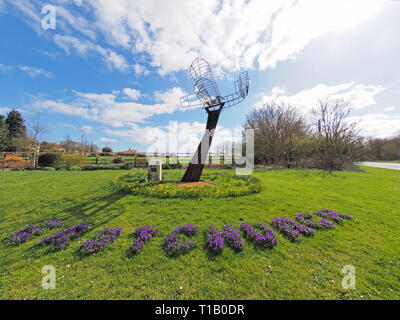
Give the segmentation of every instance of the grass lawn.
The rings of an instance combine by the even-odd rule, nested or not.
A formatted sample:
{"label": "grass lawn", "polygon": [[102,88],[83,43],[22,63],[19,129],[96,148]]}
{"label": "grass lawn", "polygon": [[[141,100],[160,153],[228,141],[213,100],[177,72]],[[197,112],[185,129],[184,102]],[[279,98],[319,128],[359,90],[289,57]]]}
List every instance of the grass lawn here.
{"label": "grass lawn", "polygon": [[[0,253],[0,295],[2,299],[385,299],[400,299],[400,171],[363,167],[363,172],[328,172],[305,170],[279,170],[257,171],[253,174],[262,180],[265,187],[261,193],[237,198],[191,200],[175,199],[154,199],[114,192],[110,186],[112,178],[127,171],[59,172],[0,172],[0,236],[2,240],[11,232],[53,217],[64,219],[66,227],[82,222],[92,222],[96,227],[82,238],[88,239],[105,226],[122,226],[124,234],[98,255],[81,258],[72,252],[80,246],[76,240],[67,250],[51,253],[36,249],[33,245],[42,237],[50,235],[51,230],[17,247],[11,247],[2,242]],[[173,258],[166,256],[162,250],[164,237],[178,225],[190,223],[198,225],[201,232],[196,237],[197,241],[204,242],[202,233],[207,225],[213,223],[219,228],[226,222],[238,227],[243,220],[252,223],[260,220],[269,223],[273,217],[287,216],[294,218],[297,212],[310,212],[323,208],[327,208],[352,215],[353,221],[344,220],[344,225],[329,231],[318,231],[313,238],[305,238],[294,244],[279,234],[279,245],[271,250],[257,250],[247,240],[243,252],[236,253],[227,247],[220,256],[210,258],[200,245],[186,255]],[[160,226],[160,234],[152,239],[138,256],[129,259],[126,254],[132,242],[132,228],[145,225]],[[56,269],[56,290],[42,290],[41,283],[43,275],[41,271],[44,265],[53,265]],[[354,265],[356,269],[356,290],[344,290],[341,286],[343,275],[340,270],[346,265]]]}

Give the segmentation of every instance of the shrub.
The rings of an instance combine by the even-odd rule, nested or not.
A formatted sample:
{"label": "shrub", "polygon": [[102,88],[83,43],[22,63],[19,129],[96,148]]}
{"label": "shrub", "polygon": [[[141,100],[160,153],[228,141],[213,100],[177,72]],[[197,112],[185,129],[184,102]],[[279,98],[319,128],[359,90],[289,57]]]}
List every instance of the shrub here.
{"label": "shrub", "polygon": [[70,171],[81,171],[81,168],[78,166],[72,166],[70,169]]}
{"label": "shrub", "polygon": [[41,167],[55,167],[60,157],[60,155],[59,154],[51,153],[42,153],[44,154],[40,154],[38,158],[38,165]]}
{"label": "shrub", "polygon": [[52,167],[43,167],[45,168],[41,168],[41,170],[46,171],[56,171],[56,169]]}
{"label": "shrub", "polygon": [[25,166],[25,162],[21,157],[15,156],[6,156],[3,160],[5,167],[16,168],[24,168]]}
{"label": "shrub", "polygon": [[80,167],[86,164],[88,161],[87,157],[79,155],[65,154],[66,155],[62,155],[57,162],[57,165],[60,166],[64,166],[69,169],[70,168],[73,166],[80,166]]}
{"label": "shrub", "polygon": [[103,147],[102,150],[103,153],[112,153],[112,148],[110,147]]}
{"label": "shrub", "polygon": [[115,157],[114,159],[113,157],[112,163],[117,164],[121,163],[125,163],[124,159],[121,157]]}

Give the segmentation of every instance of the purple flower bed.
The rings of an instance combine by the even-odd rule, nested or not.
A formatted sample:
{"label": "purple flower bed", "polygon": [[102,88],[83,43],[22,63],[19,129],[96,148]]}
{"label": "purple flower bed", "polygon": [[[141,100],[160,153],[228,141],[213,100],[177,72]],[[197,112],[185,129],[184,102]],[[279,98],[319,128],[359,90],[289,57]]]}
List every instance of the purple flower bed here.
{"label": "purple flower bed", "polygon": [[88,223],[82,223],[73,226],[63,231],[51,234],[51,236],[41,239],[39,243],[45,245],[50,245],[50,251],[54,251],[65,248],[69,248],[68,243],[74,239],[79,238],[90,229],[92,225]]}
{"label": "purple flower bed", "polygon": [[245,244],[237,230],[231,225],[229,224],[225,224],[222,231],[224,238],[224,239],[228,246],[237,251],[241,250],[244,246]]}
{"label": "purple flower bed", "polygon": [[[262,222],[257,222],[252,227],[249,223],[245,222],[240,224],[240,229],[244,231],[245,238],[246,238],[255,243],[257,246],[265,248],[271,248],[277,245],[278,238],[272,229],[268,228],[266,224]],[[260,232],[254,228],[263,230]]]}
{"label": "purple flower bed", "polygon": [[39,224],[36,225],[32,224],[28,225],[25,229],[18,230],[12,233],[7,236],[6,240],[8,243],[16,245],[21,244],[27,241],[33,236],[37,235],[43,232],[43,228],[45,227],[49,230],[60,226],[64,224],[61,220],[51,220],[43,222],[43,225]]}
{"label": "purple flower bed", "polygon": [[165,238],[166,242],[165,246],[167,254],[172,256],[186,253],[195,247],[197,241],[192,240],[187,240],[184,242],[178,242],[178,234],[184,234],[188,236],[194,236],[198,231],[198,227],[189,224],[187,225],[183,225],[178,227],[174,230]]}
{"label": "purple flower bed", "polygon": [[95,235],[93,239],[90,239],[86,241],[82,242],[78,252],[83,255],[87,255],[94,254],[103,249],[106,245],[111,244],[119,237],[122,232],[122,228],[114,226],[114,228],[107,227],[102,230]]}
{"label": "purple flower bed", "polygon": [[26,228],[19,230],[18,230],[8,235],[7,240],[8,243],[16,245],[23,243],[24,243],[32,237],[32,236],[37,235],[43,232],[43,229],[40,228],[40,225],[36,225],[32,224],[30,226],[29,224]]}
{"label": "purple flower bed", "polygon": [[320,218],[319,223],[319,228],[324,229],[332,229],[336,226],[334,224],[326,219],[322,218]]}
{"label": "purple flower bed", "polygon": [[314,216],[310,213],[297,213],[296,216],[296,220],[305,225],[314,229],[318,229],[319,228],[319,224],[318,223],[311,220],[313,217]]}
{"label": "purple flower bed", "polygon": [[342,224],[344,219],[351,220],[353,220],[353,217],[347,214],[339,213],[335,211],[328,209],[322,209],[315,212],[313,213],[315,214],[322,217],[323,218],[332,220],[337,223]]}
{"label": "purple flower bed", "polygon": [[217,254],[221,253],[224,248],[224,244],[230,247],[236,251],[242,250],[244,243],[240,235],[234,227],[230,224],[226,224],[221,232],[217,231],[213,225],[207,227],[206,233],[207,237],[207,248],[213,253]]}
{"label": "purple flower bed", "polygon": [[62,220],[52,219],[54,220],[49,220],[44,222],[44,224],[49,230],[52,229],[59,227],[64,226],[64,222]]}
{"label": "purple flower bed", "polygon": [[333,223],[324,218],[319,218],[319,222],[314,222],[316,221],[310,220],[313,218],[313,214],[309,213],[297,213],[296,216],[296,220],[305,225],[314,229],[332,229],[336,226]]}
{"label": "purple flower bed", "polygon": [[213,225],[207,227],[206,231],[207,239],[207,248],[212,252],[216,254],[217,254],[221,253],[224,248],[224,238],[222,232],[217,231]]}
{"label": "purple flower bed", "polygon": [[147,243],[154,235],[158,233],[159,227],[155,228],[155,227],[148,226],[145,226],[134,229],[134,235],[136,238],[131,247],[129,253],[130,255],[134,255],[138,253],[142,250],[143,245]]}
{"label": "purple flower bed", "polygon": [[299,240],[303,236],[311,236],[315,233],[315,229],[311,227],[302,224],[298,224],[296,221],[286,217],[279,217],[281,218],[276,218],[272,219],[272,225],[276,228],[283,234],[288,237],[289,237],[290,240],[295,241]]}

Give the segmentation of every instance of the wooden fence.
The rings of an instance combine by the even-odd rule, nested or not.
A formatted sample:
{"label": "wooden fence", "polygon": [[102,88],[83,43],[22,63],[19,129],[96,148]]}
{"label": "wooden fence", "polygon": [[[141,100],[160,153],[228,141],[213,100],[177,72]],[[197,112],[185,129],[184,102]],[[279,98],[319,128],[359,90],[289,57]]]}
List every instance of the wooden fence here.
{"label": "wooden fence", "polygon": [[[180,163],[182,165],[189,165],[192,155],[188,153],[151,153],[153,154],[138,152],[134,154],[118,153],[100,153],[86,153],[85,155],[88,159],[88,164],[108,164],[113,163],[113,159],[118,158],[122,158],[125,163],[131,163],[133,168],[147,167],[148,163],[147,159],[156,158],[163,159],[166,164]],[[210,153],[207,158],[206,162],[207,166],[217,166],[224,165],[226,161],[230,164],[235,162],[235,159],[231,155],[227,156],[223,154],[218,154]],[[18,156],[25,160],[27,166],[30,166],[32,155],[31,153],[23,152],[0,152],[0,162],[5,163],[2,161],[5,156]],[[52,152],[61,155],[66,153]],[[37,154],[38,158],[40,154],[49,153],[47,152]]]}

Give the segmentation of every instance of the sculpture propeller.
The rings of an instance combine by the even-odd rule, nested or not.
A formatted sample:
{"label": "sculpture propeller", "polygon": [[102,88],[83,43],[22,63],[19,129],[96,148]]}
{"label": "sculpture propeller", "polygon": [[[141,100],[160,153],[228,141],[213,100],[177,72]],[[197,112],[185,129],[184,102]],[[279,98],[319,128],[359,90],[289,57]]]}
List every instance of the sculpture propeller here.
{"label": "sculpture propeller", "polygon": [[181,182],[198,182],[201,176],[219,117],[223,108],[231,107],[238,104],[245,99],[248,94],[249,84],[248,72],[243,72],[239,75],[239,79],[234,82],[235,86],[236,92],[222,97],[220,94],[210,67],[207,61],[201,58],[196,58],[192,63],[188,70],[194,81],[194,85],[193,94],[182,97],[180,101],[182,107],[192,107],[202,105],[208,115],[206,128],[206,132],[203,137],[184,175]]}

